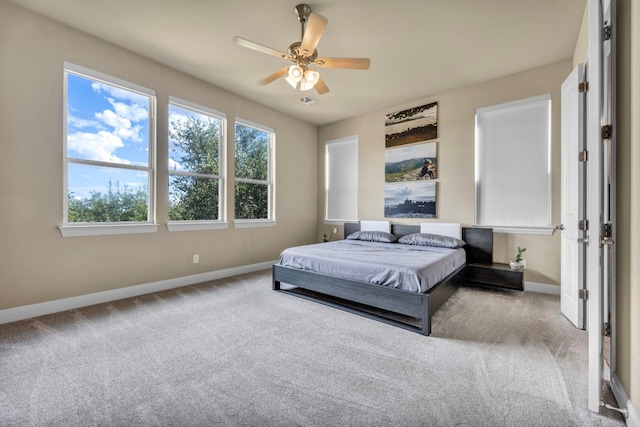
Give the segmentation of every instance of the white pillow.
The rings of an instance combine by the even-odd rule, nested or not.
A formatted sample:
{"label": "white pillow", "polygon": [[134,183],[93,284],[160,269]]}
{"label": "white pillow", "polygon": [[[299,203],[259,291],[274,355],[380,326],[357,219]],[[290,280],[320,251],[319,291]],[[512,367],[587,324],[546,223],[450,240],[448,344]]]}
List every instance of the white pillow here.
{"label": "white pillow", "polygon": [[453,237],[458,239],[462,239],[462,228],[460,223],[446,223],[430,222],[420,223],[420,232],[423,233],[433,234],[446,236]]}
{"label": "white pillow", "polygon": [[360,231],[381,231],[389,233],[391,232],[391,221],[360,221]]}

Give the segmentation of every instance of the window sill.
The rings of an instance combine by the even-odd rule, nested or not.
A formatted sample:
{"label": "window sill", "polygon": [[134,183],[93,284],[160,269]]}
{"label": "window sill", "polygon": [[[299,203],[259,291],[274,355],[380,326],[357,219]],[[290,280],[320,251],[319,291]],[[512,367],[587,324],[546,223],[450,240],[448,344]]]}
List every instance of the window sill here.
{"label": "window sill", "polygon": [[277,222],[273,220],[234,220],[234,228],[247,228],[268,227],[272,227],[277,225]]}
{"label": "window sill", "polygon": [[198,221],[177,221],[167,223],[167,228],[169,232],[184,231],[196,231],[209,230],[228,229],[228,222]]}
{"label": "window sill", "polygon": [[555,228],[553,227],[516,227],[482,226],[474,225],[474,227],[481,228],[492,228],[495,233],[521,234],[540,235],[550,235],[554,234]]}
{"label": "window sill", "polygon": [[151,233],[157,232],[158,224],[122,224],[88,225],[65,225],[57,227],[63,237],[76,237],[87,236],[110,235],[128,234]]}
{"label": "window sill", "polygon": [[358,222],[357,218],[356,220],[336,219],[324,219],[323,222],[326,225],[343,225],[346,223],[356,223]]}

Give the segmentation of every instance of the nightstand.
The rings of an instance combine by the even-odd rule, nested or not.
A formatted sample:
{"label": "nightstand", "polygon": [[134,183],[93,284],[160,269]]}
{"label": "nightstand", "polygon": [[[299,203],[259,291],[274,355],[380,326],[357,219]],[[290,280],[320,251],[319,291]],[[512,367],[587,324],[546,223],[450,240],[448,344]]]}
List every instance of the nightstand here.
{"label": "nightstand", "polygon": [[523,291],[523,269],[516,270],[512,270],[508,264],[493,262],[493,230],[489,228],[463,228],[463,240],[468,243],[465,247],[467,252],[467,260],[466,275],[467,281],[471,284],[517,290]]}
{"label": "nightstand", "polygon": [[523,275],[524,269],[512,270],[508,264],[498,263],[493,263],[489,264],[467,264],[467,281],[473,284],[517,290],[524,290],[523,282],[524,284]]}

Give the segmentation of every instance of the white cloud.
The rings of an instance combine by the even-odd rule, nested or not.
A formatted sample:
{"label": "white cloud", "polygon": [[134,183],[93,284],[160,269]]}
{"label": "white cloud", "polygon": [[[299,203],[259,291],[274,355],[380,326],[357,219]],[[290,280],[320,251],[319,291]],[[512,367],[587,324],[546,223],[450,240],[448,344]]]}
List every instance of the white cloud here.
{"label": "white cloud", "polygon": [[68,135],[67,140],[68,149],[78,152],[84,158],[99,161],[110,162],[114,162],[126,164],[132,163],[125,159],[120,158],[114,154],[117,149],[124,146],[121,138],[109,132],[103,131],[96,133],[77,132]]}
{"label": "white cloud", "polygon": [[99,123],[93,120],[89,120],[81,118],[76,116],[71,115],[67,115],[67,120],[68,124],[74,127],[79,128],[84,128],[96,126],[99,126]]}
{"label": "white cloud", "polygon": [[175,122],[182,123],[187,121],[188,116],[184,114],[175,113],[174,111],[174,113],[170,113],[169,118],[169,123],[173,123]]}
{"label": "white cloud", "polygon": [[144,105],[148,103],[148,97],[131,91],[102,83],[98,82],[94,82],[90,85],[94,91],[99,92],[105,93],[118,100],[127,100],[137,104]]}
{"label": "white cloud", "polygon": [[117,114],[111,110],[105,110],[101,113],[95,113],[95,117],[105,124],[114,128],[113,133],[120,138],[130,140],[137,142],[141,142],[142,138],[140,134],[141,126],[133,126],[130,120]]}
{"label": "white cloud", "polygon": [[392,187],[394,186],[389,185],[389,189],[387,194],[392,197],[407,197],[412,196],[413,192],[407,185]]}
{"label": "white cloud", "polygon": [[169,169],[172,170],[182,170],[183,168],[180,163],[173,159],[169,158],[168,162],[169,164]]}
{"label": "white cloud", "polygon": [[149,117],[148,109],[145,105],[149,102],[147,97],[127,90],[97,82],[92,83],[92,84],[92,89],[97,92],[105,93],[110,96],[105,99],[113,106],[113,110],[106,110],[95,113],[95,117],[103,123],[113,128],[114,135],[126,140],[137,142],[143,142],[141,134],[142,126],[132,124],[147,120]]}
{"label": "white cloud", "polygon": [[139,104],[126,104],[122,102],[118,102],[112,98],[107,98],[108,102],[114,107],[115,112],[118,116],[126,118],[134,122],[138,122],[143,120],[148,119],[149,114],[147,108]]}

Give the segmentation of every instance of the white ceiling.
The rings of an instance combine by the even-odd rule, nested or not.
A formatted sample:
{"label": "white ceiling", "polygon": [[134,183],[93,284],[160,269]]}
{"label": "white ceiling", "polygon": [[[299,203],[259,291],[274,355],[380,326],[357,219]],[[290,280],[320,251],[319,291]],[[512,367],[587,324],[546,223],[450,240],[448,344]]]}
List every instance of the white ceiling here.
{"label": "white ceiling", "polygon": [[[367,57],[371,59],[371,70],[320,69],[321,76],[331,91],[320,97],[315,91],[297,92],[281,78],[267,86],[258,86],[257,81],[290,63],[284,60],[238,46],[232,39],[236,35],[281,51],[300,38],[301,27],[294,12],[296,0],[9,0],[13,3],[177,69],[264,105],[316,125],[326,124],[372,111],[381,110],[476,83],[572,58],[587,0],[309,0],[312,10],[328,19],[329,24],[318,46],[319,57]],[[297,100],[302,95],[310,95],[319,102],[305,106]]]}

